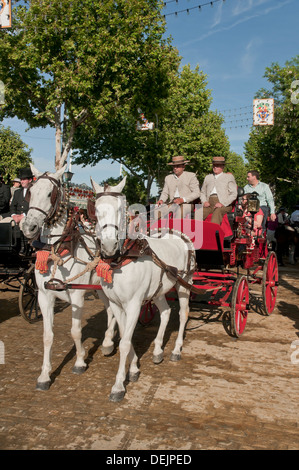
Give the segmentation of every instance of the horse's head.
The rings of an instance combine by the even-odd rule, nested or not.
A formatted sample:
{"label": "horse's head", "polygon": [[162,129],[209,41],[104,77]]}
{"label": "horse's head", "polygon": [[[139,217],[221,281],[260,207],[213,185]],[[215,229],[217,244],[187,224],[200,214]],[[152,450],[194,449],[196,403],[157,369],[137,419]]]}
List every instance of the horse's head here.
{"label": "horse's head", "polygon": [[44,224],[54,213],[56,209],[56,204],[60,193],[61,181],[62,175],[66,169],[66,165],[55,173],[41,173],[30,163],[31,170],[36,179],[36,180],[27,191],[26,198],[29,202],[29,209],[23,225],[23,231],[25,236],[30,239],[34,238],[39,232]]}
{"label": "horse's head", "polygon": [[101,249],[101,253],[104,258],[114,258],[119,256],[121,248],[125,238],[126,222],[126,207],[125,198],[121,193],[126,181],[126,176],[119,184],[113,187],[109,186],[105,187],[100,186],[91,179],[92,185],[96,194],[96,199],[95,210],[97,219],[96,234],[100,242]]}

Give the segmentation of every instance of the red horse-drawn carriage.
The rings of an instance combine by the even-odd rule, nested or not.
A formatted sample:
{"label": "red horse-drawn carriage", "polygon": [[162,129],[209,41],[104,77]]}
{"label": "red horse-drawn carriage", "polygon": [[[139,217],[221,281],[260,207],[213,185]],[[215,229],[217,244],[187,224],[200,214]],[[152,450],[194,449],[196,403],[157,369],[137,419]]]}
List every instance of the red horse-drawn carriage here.
{"label": "red horse-drawn carriage", "polygon": [[[204,300],[203,305],[213,307],[226,307],[230,309],[229,334],[238,337],[244,332],[249,312],[249,284],[262,285],[262,310],[265,315],[270,315],[273,311],[276,303],[278,284],[278,263],[274,252],[268,252],[267,243],[265,234],[252,235],[254,229],[243,216],[239,215],[235,205],[234,211],[230,214],[224,216],[221,226],[210,222],[209,218],[202,222],[196,219],[196,215],[186,219],[167,218],[159,220],[152,224],[148,223],[148,231],[157,230],[172,229],[186,234],[193,243],[196,255],[197,268],[193,275],[193,284],[191,288],[191,301],[200,304],[204,293],[209,300]],[[146,324],[151,320],[157,308],[150,301],[143,306],[140,316],[140,322]],[[100,286],[77,284],[68,283],[64,288],[73,289],[100,289]],[[35,289],[31,297],[30,305],[35,305],[35,309],[38,310],[36,299],[37,294]],[[255,208],[251,206],[251,213],[254,214]],[[62,286],[56,286],[58,291]],[[36,315],[40,317],[40,312]]]}
{"label": "red horse-drawn carriage", "polygon": [[[188,236],[194,244],[196,252],[197,269],[193,276],[193,283],[191,297],[191,301],[203,306],[226,307],[230,308],[230,316],[228,332],[233,336],[238,337],[244,332],[249,312],[249,284],[262,285],[262,300],[261,311],[266,315],[270,315],[273,311],[276,303],[278,284],[278,264],[275,252],[268,252],[266,233],[257,233],[253,235],[253,223],[248,225],[246,218],[239,214],[235,205],[234,212],[224,216],[221,226],[210,222],[211,215],[203,222],[194,219],[176,219],[172,218],[161,220],[154,225],[155,229],[162,230],[168,228],[183,232]],[[155,306],[149,303],[144,306],[139,320],[145,324],[150,321],[155,313]],[[254,196],[251,202],[252,217],[258,209]],[[207,294],[208,300],[201,301],[202,294]]]}

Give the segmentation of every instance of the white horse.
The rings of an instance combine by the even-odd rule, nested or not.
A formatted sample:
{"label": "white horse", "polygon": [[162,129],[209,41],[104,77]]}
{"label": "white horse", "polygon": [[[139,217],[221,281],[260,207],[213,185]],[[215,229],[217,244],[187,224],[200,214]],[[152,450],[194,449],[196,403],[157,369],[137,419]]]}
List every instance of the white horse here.
{"label": "white horse", "polygon": [[[50,376],[51,368],[51,352],[53,340],[54,306],[56,298],[70,303],[72,307],[72,321],[71,334],[76,347],[76,361],[72,372],[79,374],[84,372],[87,366],[84,360],[85,351],[82,342],[81,321],[85,290],[80,289],[59,291],[46,289],[44,283],[51,280],[54,275],[56,280],[65,281],[77,277],[76,282],[82,284],[99,284],[98,278],[94,272],[88,271],[81,275],[92,258],[92,253],[95,252],[96,240],[89,234],[84,233],[75,245],[73,256],[65,255],[55,263],[55,253],[49,264],[49,271],[43,274],[35,268],[35,274],[38,291],[38,299],[43,318],[44,333],[43,337],[44,345],[44,357],[42,371],[37,381],[37,390],[47,390],[51,382]],[[32,172],[37,179],[30,189],[30,196],[29,209],[22,228],[26,237],[32,239],[40,233],[40,241],[53,246],[61,241],[61,236],[65,229],[68,220],[67,207],[67,201],[64,202],[62,197],[64,189],[61,184],[61,178],[66,166],[55,173],[41,173],[34,166],[30,164]],[[104,303],[108,316],[108,326],[102,346],[103,353],[107,355],[114,349],[113,339],[116,322],[111,313],[108,300],[102,292],[98,290],[98,295]]]}
{"label": "white horse", "polygon": [[[118,323],[121,338],[119,346],[120,354],[119,368],[116,377],[116,381],[112,388],[110,396],[110,401],[119,401],[123,399],[125,392],[124,382],[126,375],[126,363],[127,357],[129,362],[129,381],[136,381],[139,376],[139,370],[137,364],[137,357],[131,342],[133,333],[144,301],[153,300],[159,310],[161,317],[159,330],[154,345],[153,359],[156,364],[163,360],[163,351],[162,347],[165,330],[168,323],[171,310],[164,295],[174,286],[176,287],[180,308],[179,312],[180,320],[180,326],[176,342],[170,360],[179,360],[181,356],[181,351],[185,326],[189,312],[189,287],[192,283],[192,277],[195,267],[195,258],[192,244],[187,244],[179,234],[166,234],[162,237],[142,237],[138,240],[145,243],[147,253],[152,251],[154,254],[142,254],[136,259],[118,269],[113,270],[112,279],[106,280],[101,278],[102,289],[108,298],[113,313]],[[118,257],[124,248],[124,240],[120,238],[120,232],[123,225],[124,211],[121,192],[125,183],[125,178],[118,186],[104,188],[100,186],[91,179],[92,184],[97,196],[96,203],[96,212],[97,220],[96,233],[100,241],[102,257],[111,258]],[[177,267],[180,278],[186,282],[185,286],[178,282],[178,277],[171,272],[171,267]]]}

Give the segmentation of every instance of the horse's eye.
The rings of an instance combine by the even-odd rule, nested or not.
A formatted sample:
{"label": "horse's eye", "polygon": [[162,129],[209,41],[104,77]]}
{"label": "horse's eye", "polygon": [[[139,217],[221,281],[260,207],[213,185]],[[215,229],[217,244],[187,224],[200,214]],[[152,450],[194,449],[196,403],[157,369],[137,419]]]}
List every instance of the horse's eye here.
{"label": "horse's eye", "polygon": [[50,197],[52,192],[51,191],[48,193],[48,197]]}

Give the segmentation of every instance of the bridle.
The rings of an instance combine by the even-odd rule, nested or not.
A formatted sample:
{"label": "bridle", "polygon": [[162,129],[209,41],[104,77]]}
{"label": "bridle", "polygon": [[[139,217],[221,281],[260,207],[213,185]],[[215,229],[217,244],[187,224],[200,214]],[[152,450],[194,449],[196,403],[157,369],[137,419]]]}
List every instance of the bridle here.
{"label": "bridle", "polygon": [[[114,192],[103,192],[96,195],[96,200],[104,196],[110,196],[115,197],[124,196],[120,193]],[[100,228],[100,232],[102,232],[105,228],[109,227],[113,227],[114,228],[118,231],[119,231],[119,226],[115,224],[109,223],[110,224],[105,224],[104,226]]]}
{"label": "bridle", "polygon": [[45,173],[38,177],[35,183],[31,183],[26,194],[25,199],[29,204],[31,195],[30,193],[30,189],[32,185],[37,183],[41,179],[47,179],[52,183],[53,187],[51,194],[50,200],[51,204],[51,210],[47,213],[42,209],[38,207],[34,206],[30,206],[27,213],[28,215],[29,210],[36,210],[40,212],[46,216],[44,223],[51,225],[51,222],[57,221],[62,213],[62,209],[67,206],[67,198],[65,188],[61,184],[61,182],[50,176],[46,173]]}

